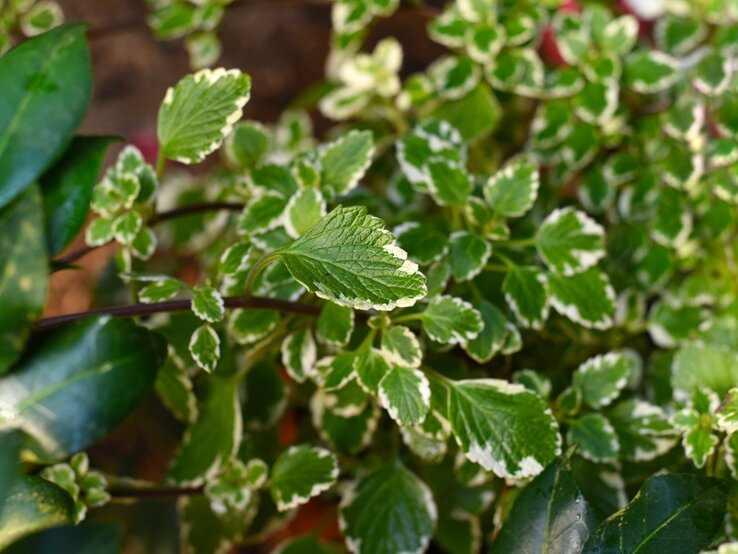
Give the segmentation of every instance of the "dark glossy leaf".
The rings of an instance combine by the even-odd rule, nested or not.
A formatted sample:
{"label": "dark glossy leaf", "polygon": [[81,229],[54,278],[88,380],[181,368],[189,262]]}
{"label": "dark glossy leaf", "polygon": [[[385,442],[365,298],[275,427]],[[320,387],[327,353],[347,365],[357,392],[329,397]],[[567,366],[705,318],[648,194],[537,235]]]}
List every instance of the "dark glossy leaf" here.
{"label": "dark glossy leaf", "polygon": [[122,525],[107,523],[90,523],[86,522],[78,526],[67,526],[51,529],[28,537],[12,545],[4,554],[42,554],[56,552],[60,553],[89,554],[119,554],[121,550],[122,535],[124,530]]}
{"label": "dark glossy leaf", "polygon": [[74,511],[74,504],[72,498],[61,488],[39,477],[26,477],[15,481],[8,493],[3,511],[0,515],[0,550],[24,536],[50,527],[72,523]]}
{"label": "dark glossy leaf", "polygon": [[43,462],[55,462],[82,450],[117,427],[136,406],[151,388],[166,351],[159,336],[127,320],[103,317],[92,318],[43,334],[29,346],[28,355],[21,359],[14,372],[0,379],[0,425],[23,428],[29,436],[29,448]]}
{"label": "dark glossy leaf", "polygon": [[2,101],[0,105],[0,207],[5,206],[41,174],[63,150],[84,116],[91,96],[92,82],[90,62],[83,25],[76,24],[62,26],[25,42],[0,58],[0,81],[2,85]]}
{"label": "dark glossy leaf", "polygon": [[552,463],[521,492],[491,549],[491,554],[516,552],[558,554],[579,553],[597,522],[593,513],[574,481],[568,460],[559,459]]}
{"label": "dark glossy leaf", "polygon": [[41,199],[37,186],[34,185],[10,205],[0,211],[0,374],[5,373],[18,358],[25,344],[33,321],[40,316],[47,293],[48,272],[45,242],[42,232],[43,225]]}
{"label": "dark glossy leaf", "polygon": [[43,198],[43,205],[46,222],[46,239],[50,255],[58,254],[70,242],[83,226],[87,218],[93,187],[96,183],[105,154],[106,148],[117,139],[113,137],[75,137],[63,155],[62,159],[48,170],[40,179]]}
{"label": "dark glossy leaf", "polygon": [[718,480],[695,475],[681,474],[668,474],[655,476],[646,482],[631,503],[599,525],[587,543],[584,552],[588,554],[631,554],[696,553],[707,547],[721,526],[725,512],[727,494]]}

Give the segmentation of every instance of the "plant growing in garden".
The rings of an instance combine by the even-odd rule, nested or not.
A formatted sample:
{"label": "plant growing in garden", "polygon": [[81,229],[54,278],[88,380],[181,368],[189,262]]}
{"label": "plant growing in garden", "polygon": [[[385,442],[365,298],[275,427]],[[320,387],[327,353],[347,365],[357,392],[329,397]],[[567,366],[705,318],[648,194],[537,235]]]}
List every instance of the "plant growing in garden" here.
{"label": "plant growing in garden", "polygon": [[[200,69],[169,88],[158,114],[159,159],[147,161],[134,145],[124,145],[108,168],[101,167],[112,138],[74,136],[91,97],[91,71],[83,27],[67,24],[24,42],[0,58],[0,483],[0,549],[39,548],[47,536],[80,549],[94,539],[121,549],[118,528],[83,521],[129,500],[162,495],[174,498],[182,550],[200,554],[256,547],[293,517],[322,501],[329,516],[306,535],[286,538],[281,552],[500,552],[736,552],[738,539],[738,300],[736,257],[738,186],[738,7],[731,1],[603,4],[596,2],[457,0],[440,9],[422,6],[430,37],[449,51],[419,74],[402,73],[402,45],[392,36],[366,45],[370,24],[401,9],[397,0],[335,0],[327,84],[313,107],[338,123],[323,137],[314,137],[308,112],[291,108],[273,125],[242,119],[251,78],[237,69]],[[183,429],[165,471],[154,477],[96,466],[93,444],[115,442],[114,430],[153,394]],[[116,242],[115,289],[91,312],[42,319],[50,271],[70,271],[85,252]],[[154,26],[163,37],[173,10],[222,10],[222,3],[155,2]],[[91,210],[84,249],[62,252],[83,229]],[[183,171],[209,157],[221,159],[206,172]],[[197,279],[183,274],[184,255],[197,260]],[[337,519],[343,542],[331,541],[332,519]]]}

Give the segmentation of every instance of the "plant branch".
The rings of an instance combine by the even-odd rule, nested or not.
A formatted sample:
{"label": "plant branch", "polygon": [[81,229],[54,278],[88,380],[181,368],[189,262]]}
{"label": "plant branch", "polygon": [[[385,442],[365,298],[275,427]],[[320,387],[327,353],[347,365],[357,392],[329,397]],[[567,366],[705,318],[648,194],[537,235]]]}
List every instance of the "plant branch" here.
{"label": "plant branch", "polygon": [[[191,300],[173,300],[148,304],[138,304],[96,309],[75,313],[39,319],[34,326],[34,330],[38,331],[55,327],[96,315],[108,315],[118,317],[134,317],[150,315],[157,313],[186,311],[191,309]],[[316,316],[320,313],[321,307],[297,302],[261,297],[224,297],[224,304],[226,308],[256,309],[270,309],[303,315]]]}
{"label": "plant branch", "polygon": [[[200,203],[186,206],[155,214],[148,220],[147,224],[153,225],[181,217],[194,214],[220,210],[239,211],[244,208],[244,203],[218,202]],[[85,246],[76,250],[72,251],[65,255],[52,260],[53,264],[64,266],[69,264],[77,260],[100,247]]]}

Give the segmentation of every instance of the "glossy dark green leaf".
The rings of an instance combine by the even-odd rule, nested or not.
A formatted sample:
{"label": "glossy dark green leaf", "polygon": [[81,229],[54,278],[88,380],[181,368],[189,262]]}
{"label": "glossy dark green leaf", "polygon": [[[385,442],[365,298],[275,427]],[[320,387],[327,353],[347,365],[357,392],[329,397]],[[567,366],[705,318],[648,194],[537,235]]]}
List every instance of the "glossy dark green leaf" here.
{"label": "glossy dark green leaf", "polygon": [[0,207],[5,206],[42,173],[63,150],[84,116],[91,97],[92,83],[90,60],[83,25],[76,24],[62,26],[25,42],[0,58],[0,81],[2,85],[2,101],[0,105]]}
{"label": "glossy dark green leaf", "polygon": [[0,211],[0,374],[4,373],[17,359],[25,344],[33,321],[40,316],[47,293],[48,272],[45,242],[42,232],[43,225],[41,199],[37,186],[34,185],[10,205]]}
{"label": "glossy dark green leaf", "polygon": [[74,511],[74,503],[70,495],[59,487],[39,477],[34,476],[16,480],[6,496],[5,507],[0,515],[0,550],[24,536],[47,528],[72,523]]}
{"label": "glossy dark green leaf", "polygon": [[166,350],[160,337],[128,320],[102,317],[87,319],[41,335],[29,346],[27,355],[21,359],[14,372],[0,379],[0,425],[23,428],[29,436],[29,449],[43,462],[55,462],[82,450],[114,429],[132,412],[153,385],[159,367],[163,362]]}
{"label": "glossy dark green leaf", "polygon": [[521,492],[491,549],[491,554],[516,552],[558,554],[579,553],[597,523],[595,516],[575,483],[568,461],[559,459],[552,463]]}
{"label": "glossy dark green leaf", "polygon": [[86,522],[78,526],[67,526],[55,528],[28,537],[12,545],[4,554],[41,554],[55,552],[61,553],[88,554],[120,554],[122,546],[123,526],[119,524],[105,523],[92,523]]}
{"label": "glossy dark green leaf", "polygon": [[110,137],[75,137],[63,155],[62,159],[49,169],[41,178],[40,182],[42,191],[44,212],[46,220],[46,239],[50,254],[56,254],[69,244],[85,223],[87,216],[93,188],[97,180],[107,147],[117,139]]}
{"label": "glossy dark green leaf", "polygon": [[682,474],[667,474],[653,477],[646,482],[631,503],[599,525],[583,549],[586,554],[662,554],[666,552],[681,553],[696,553],[707,547],[721,526],[725,512],[727,495],[720,481],[696,475]]}

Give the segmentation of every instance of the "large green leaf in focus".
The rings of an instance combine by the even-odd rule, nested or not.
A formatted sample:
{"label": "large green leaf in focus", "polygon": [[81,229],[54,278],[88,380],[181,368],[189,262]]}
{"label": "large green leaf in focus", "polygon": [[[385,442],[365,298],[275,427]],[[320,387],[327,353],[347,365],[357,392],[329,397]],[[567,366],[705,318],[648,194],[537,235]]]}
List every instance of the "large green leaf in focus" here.
{"label": "large green leaf in focus", "polygon": [[73,523],[74,502],[67,492],[55,485],[37,476],[29,476],[15,481],[7,495],[4,509],[0,515],[0,550],[24,536],[51,527]]}
{"label": "large green leaf in focus", "polygon": [[62,26],[25,42],[0,58],[0,81],[2,89],[0,96],[0,208],[6,205],[37,178],[63,150],[84,116],[91,97],[92,81],[90,60],[83,25],[75,24]]}
{"label": "large green leaf in focus", "polygon": [[567,554],[580,552],[597,523],[596,518],[575,483],[568,460],[558,460],[552,463],[523,490],[515,502],[489,554],[500,554],[514,552],[524,552],[528,554]]}
{"label": "large green leaf in focus", "polygon": [[696,553],[709,546],[713,538],[721,527],[726,507],[726,493],[720,481],[696,475],[682,474],[667,474],[653,477],[646,482],[632,501],[624,508],[611,516],[597,527],[584,548],[584,554],[631,554]]}
{"label": "large green leaf in focus", "polygon": [[10,205],[0,210],[0,374],[5,373],[17,359],[25,344],[33,321],[40,316],[47,295],[48,270],[45,240],[43,234],[43,218],[41,200],[38,188],[35,184]]}
{"label": "large green leaf in focus", "polygon": [[407,260],[405,251],[396,246],[393,236],[385,229],[382,220],[368,214],[365,207],[338,207],[286,248],[277,252],[292,275],[309,290],[321,297],[351,308],[364,309],[390,310],[396,307],[409,307],[426,294],[425,277],[419,272],[416,264]]}
{"label": "large green leaf in focus", "polygon": [[424,552],[428,545],[437,519],[437,509],[429,487],[399,462],[387,464],[361,479],[345,493],[340,506],[340,524],[349,550],[355,554],[396,554],[401,552],[414,553]]}
{"label": "large green leaf in focus", "polygon": [[64,153],[62,158],[43,175],[40,182],[42,192],[46,227],[46,239],[50,254],[56,254],[69,244],[85,223],[89,210],[93,187],[96,183],[108,145],[117,140],[115,137],[96,136],[75,137]]}
{"label": "large green leaf in focus", "polygon": [[102,317],[88,319],[43,334],[29,346],[28,352],[12,373],[0,379],[0,427],[21,427],[29,436],[29,449],[44,463],[56,462],[82,450],[117,427],[135,408],[152,387],[166,352],[164,343],[159,336],[146,329],[137,326],[129,320]]}

